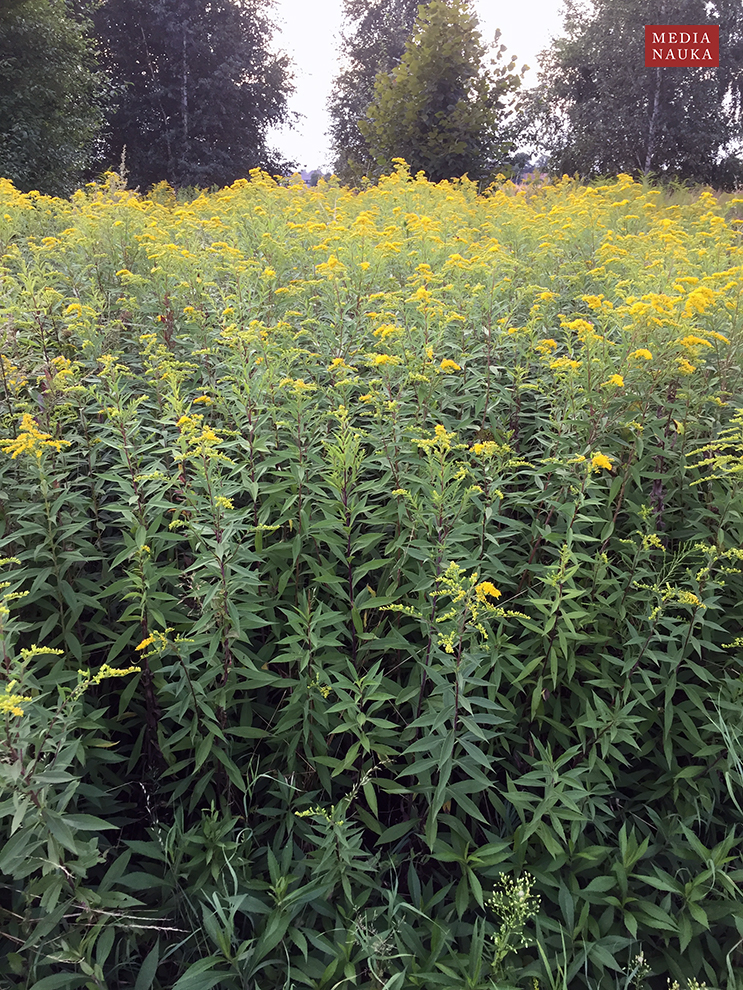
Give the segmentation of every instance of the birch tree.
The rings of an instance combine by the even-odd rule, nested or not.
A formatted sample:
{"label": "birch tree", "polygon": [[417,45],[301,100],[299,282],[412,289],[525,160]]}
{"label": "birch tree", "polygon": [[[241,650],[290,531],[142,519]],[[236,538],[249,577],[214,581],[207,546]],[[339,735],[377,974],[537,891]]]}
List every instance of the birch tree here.
{"label": "birch tree", "polygon": [[[563,0],[564,32],[542,56],[542,68],[538,86],[524,94],[521,106],[524,137],[549,156],[549,166],[554,171],[585,176],[624,173],[724,185],[735,184],[743,175],[743,163],[740,158],[741,124],[741,88],[743,84],[743,7],[738,0],[719,0],[711,5],[701,0]],[[716,24],[720,26],[720,67],[644,67],[644,29],[646,24]]]}
{"label": "birch tree", "polygon": [[117,87],[118,107],[111,120],[108,137],[108,158],[117,163],[125,146],[130,181],[145,188],[164,179],[176,186],[224,185],[248,174],[251,167],[262,167],[277,173],[288,166],[268,144],[268,128],[291,120],[287,102],[293,88],[289,57],[271,50],[273,26],[268,16],[271,3],[264,0],[129,0],[106,0],[96,14],[95,21],[104,61]]}

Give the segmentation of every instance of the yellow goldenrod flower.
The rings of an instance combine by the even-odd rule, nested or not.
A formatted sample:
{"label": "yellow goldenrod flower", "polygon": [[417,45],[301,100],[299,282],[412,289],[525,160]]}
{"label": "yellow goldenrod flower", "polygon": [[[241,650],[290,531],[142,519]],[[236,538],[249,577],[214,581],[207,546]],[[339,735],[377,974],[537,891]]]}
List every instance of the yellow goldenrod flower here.
{"label": "yellow goldenrod flower", "polygon": [[684,311],[686,316],[692,316],[696,313],[700,313],[707,309],[714,301],[714,292],[709,288],[705,286],[699,286],[691,291],[686,298]]}
{"label": "yellow goldenrod flower", "polygon": [[500,451],[500,446],[494,441],[485,441],[475,443],[472,448],[473,453],[478,457],[484,456],[487,457],[491,457]]}
{"label": "yellow goldenrod flower", "polygon": [[678,343],[685,348],[695,348],[701,346],[712,348],[713,345],[707,340],[695,335],[687,335],[679,340]]}
{"label": "yellow goldenrod flower", "polygon": [[407,301],[410,302],[420,302],[424,304],[428,302],[431,298],[431,292],[423,286],[420,286]]}
{"label": "yellow goldenrod flower", "polygon": [[30,702],[32,702],[32,697],[13,693],[13,689],[17,682],[14,680],[7,683],[3,692],[0,696],[0,714],[11,715],[18,717],[23,716],[24,711],[20,704]]}
{"label": "yellow goldenrod flower", "polygon": [[374,366],[379,366],[391,364],[392,365],[396,365],[400,363],[400,359],[392,355],[384,353],[378,353],[371,356],[371,361]]}
{"label": "yellow goldenrod flower", "polygon": [[550,362],[549,368],[556,371],[561,371],[578,370],[581,366],[581,362],[577,360],[566,358],[568,357],[560,357]]}
{"label": "yellow goldenrod flower", "polygon": [[467,444],[458,444],[452,445],[451,441],[457,436],[454,432],[449,433],[442,424],[437,424],[432,438],[417,438],[413,439],[413,443],[429,454],[435,453],[442,457],[447,454],[453,449],[465,449]]}
{"label": "yellow goldenrod flower", "polygon": [[375,337],[379,337],[383,340],[387,339],[390,336],[401,333],[399,332],[403,329],[394,324],[382,324],[373,332]]}
{"label": "yellow goldenrod flower", "polygon": [[193,400],[193,404],[205,404],[209,405],[213,404],[213,399],[205,395],[201,395]]}
{"label": "yellow goldenrod flower", "polygon": [[653,356],[649,349],[641,348],[636,350],[629,355],[630,358],[641,359],[648,361],[652,360]]}
{"label": "yellow goldenrod flower", "polygon": [[604,298],[603,294],[598,295],[584,295],[580,297],[590,309],[595,310],[601,309]]}
{"label": "yellow goldenrod flower", "polygon": [[613,466],[612,461],[605,455],[601,453],[597,453],[592,456],[591,465],[592,470],[598,472],[602,469],[612,470]]}
{"label": "yellow goldenrod flower", "polygon": [[316,384],[307,382],[303,379],[298,379],[284,378],[279,383],[280,387],[290,386],[298,395],[304,392],[314,391],[318,388]]}
{"label": "yellow goldenrod flower", "polygon": [[579,318],[572,321],[563,323],[562,326],[566,329],[576,330],[580,333],[589,333],[593,332],[593,325],[589,322],[581,318]]}
{"label": "yellow goldenrod flower", "polygon": [[612,374],[605,382],[601,383],[601,386],[609,386],[624,387],[624,380],[622,376],[618,374]]}
{"label": "yellow goldenrod flower", "polygon": [[63,440],[52,440],[50,434],[40,431],[34,418],[26,412],[22,418],[20,429],[17,438],[0,440],[0,450],[9,455],[15,460],[21,454],[28,453],[40,460],[45,449],[51,448],[59,452],[63,446],[70,446],[70,442]]}
{"label": "yellow goldenrod flower", "polygon": [[496,588],[491,582],[485,581],[475,586],[475,591],[479,598],[483,599],[487,596],[494,598],[500,598],[502,595],[501,591]]}
{"label": "yellow goldenrod flower", "polygon": [[539,341],[535,346],[535,350],[542,355],[550,355],[558,346],[557,342],[552,338],[547,338]]}
{"label": "yellow goldenrod flower", "polygon": [[439,366],[442,372],[456,372],[462,370],[460,365],[450,359],[444,359]]}
{"label": "yellow goldenrod flower", "polygon": [[674,589],[676,600],[679,604],[686,604],[696,606],[702,606],[702,602],[696,594],[682,589]]}
{"label": "yellow goldenrod flower", "polygon": [[337,268],[343,268],[345,267],[335,254],[331,254],[328,259],[327,262],[319,264],[316,269],[317,273],[331,271]]}

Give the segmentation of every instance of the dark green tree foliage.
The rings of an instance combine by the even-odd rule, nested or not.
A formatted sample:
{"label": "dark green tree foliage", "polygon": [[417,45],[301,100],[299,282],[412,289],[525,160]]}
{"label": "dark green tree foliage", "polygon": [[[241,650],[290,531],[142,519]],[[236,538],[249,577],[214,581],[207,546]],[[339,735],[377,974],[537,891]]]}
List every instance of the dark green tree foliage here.
{"label": "dark green tree foliage", "polygon": [[404,53],[406,44],[414,28],[420,0],[344,0],[344,12],[346,23],[341,49],[346,66],[337,77],[328,105],[331,121],[329,132],[335,157],[334,171],[343,182],[357,181],[365,173],[374,169],[375,163],[357,123],[373,100],[375,79],[379,72],[389,73],[398,65]]}
{"label": "dark green tree foliage", "polygon": [[224,185],[244,177],[253,166],[281,172],[287,165],[267,145],[267,129],[290,119],[286,103],[292,87],[288,56],[269,51],[272,25],[265,13],[265,0],[239,3],[227,0],[108,0],[96,14],[96,26],[107,65],[119,88],[118,109],[111,121],[108,148],[110,162],[117,162],[125,145],[130,181],[145,188],[163,179],[178,187]]}
{"label": "dark green tree foliage", "polygon": [[[738,0],[720,0],[712,5],[699,0],[564,0],[564,35],[545,53],[539,87],[526,94],[522,108],[528,123],[527,137],[550,155],[549,165],[555,171],[586,176],[621,173],[730,185],[743,176],[743,164],[733,153],[735,139],[741,136],[741,81],[743,77],[743,7]],[[720,68],[644,67],[644,28],[646,24],[720,24]]]}
{"label": "dark green tree foliage", "polygon": [[63,195],[74,189],[90,159],[101,120],[100,104],[101,78],[96,68],[92,43],[86,33],[86,22],[75,18],[71,9],[63,0],[3,0],[0,10],[0,175],[11,179],[20,190],[36,189],[45,193]]}
{"label": "dark green tree foliage", "polygon": [[477,19],[468,0],[436,0],[421,9],[413,36],[408,42],[401,63],[392,73],[379,75],[375,84],[375,98],[359,126],[379,169],[388,171],[395,156],[405,158],[414,173],[422,169],[432,181],[467,175],[473,179],[485,179],[503,164],[512,146],[507,99],[520,85],[521,78],[515,71],[515,57],[507,65],[503,60],[505,46],[501,45],[489,68],[484,65],[487,50],[477,29]]}

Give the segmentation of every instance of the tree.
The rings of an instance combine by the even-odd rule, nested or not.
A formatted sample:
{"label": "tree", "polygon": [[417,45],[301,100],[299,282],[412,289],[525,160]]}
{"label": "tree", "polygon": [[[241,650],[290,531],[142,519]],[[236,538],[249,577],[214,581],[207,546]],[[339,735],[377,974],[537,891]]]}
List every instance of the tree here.
{"label": "tree", "polygon": [[[718,0],[713,4],[695,0],[564,0],[565,33],[544,55],[539,85],[525,96],[522,108],[526,136],[549,153],[549,167],[557,171],[585,175],[626,173],[711,183],[726,182],[736,171],[735,139],[741,137],[741,87],[743,83],[743,8],[738,0]],[[646,24],[720,24],[720,68],[644,68],[644,28]]]}
{"label": "tree", "polygon": [[344,183],[358,181],[361,176],[374,169],[375,164],[358,124],[374,98],[374,85],[378,72],[391,72],[399,63],[416,22],[419,0],[344,0],[344,14],[347,25],[342,38],[341,53],[346,65],[336,78],[333,92],[327,104],[331,121],[329,133],[334,154],[334,172]]}
{"label": "tree", "polygon": [[267,145],[268,127],[289,121],[288,98],[293,88],[288,56],[271,52],[269,47],[273,26],[264,12],[265,0],[107,0],[96,13],[95,22],[105,63],[118,87],[118,108],[111,121],[107,144],[109,161],[118,161],[125,145],[127,167],[132,182],[144,188],[164,179],[176,187],[224,185],[246,175],[253,166],[279,172],[288,167]]}
{"label": "tree", "polygon": [[486,53],[469,0],[434,0],[421,10],[412,36],[406,45],[402,61],[391,73],[377,75],[375,97],[359,126],[379,169],[388,170],[394,157],[404,157],[414,172],[423,170],[432,182],[465,174],[474,179],[485,179],[504,163],[512,146],[512,137],[508,124],[507,98],[520,86],[521,76],[514,71],[515,57],[507,65],[501,60],[506,47],[501,45],[489,69],[482,64]]}
{"label": "tree", "polygon": [[97,69],[93,44],[87,32],[88,22],[73,16],[72,8],[62,0],[4,0],[0,13],[0,173],[24,191],[35,189],[48,194],[65,195],[74,189],[95,151],[95,139],[101,125],[103,78]]}

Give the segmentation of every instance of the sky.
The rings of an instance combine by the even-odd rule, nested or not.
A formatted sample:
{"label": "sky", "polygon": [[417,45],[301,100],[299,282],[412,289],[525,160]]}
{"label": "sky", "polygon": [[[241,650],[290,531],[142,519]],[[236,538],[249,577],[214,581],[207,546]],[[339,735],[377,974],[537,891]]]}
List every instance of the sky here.
{"label": "sky", "polygon": [[[270,145],[277,148],[288,160],[297,162],[300,169],[330,169],[331,157],[326,133],[329,123],[325,106],[338,70],[337,53],[342,23],[342,0],[275,0],[273,17],[278,29],[274,39],[274,47],[285,51],[294,61],[296,91],[290,103],[290,109],[304,115],[295,129],[274,130],[269,137]],[[480,30],[485,41],[492,42],[496,29],[501,29],[500,43],[507,46],[506,55],[516,54],[518,69],[525,63],[532,68],[523,81],[526,87],[536,84],[537,56],[561,32],[560,0],[475,0],[474,5],[480,19]]]}

